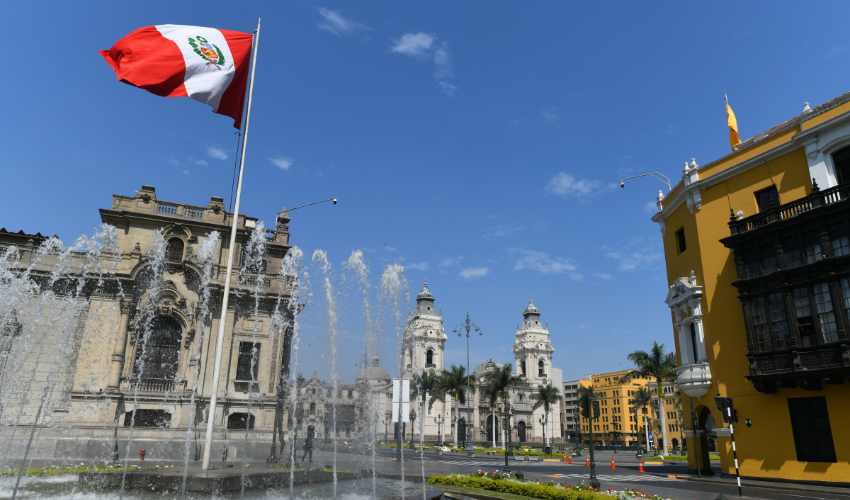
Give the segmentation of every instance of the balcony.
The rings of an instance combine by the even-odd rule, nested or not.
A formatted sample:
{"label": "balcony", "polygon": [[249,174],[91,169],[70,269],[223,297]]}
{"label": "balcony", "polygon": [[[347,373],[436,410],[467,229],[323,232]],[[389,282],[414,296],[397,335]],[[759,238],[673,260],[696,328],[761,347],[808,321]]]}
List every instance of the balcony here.
{"label": "balcony", "polygon": [[824,383],[841,383],[850,377],[850,344],[844,342],[821,345],[814,347],[762,353],[749,353],[750,373],[748,377],[760,392],[773,392],[779,387],[798,387],[818,388]]}
{"label": "balcony", "polygon": [[843,184],[824,190],[816,191],[805,197],[766,211],[738,220],[733,220],[729,222],[730,231],[733,236],[747,233],[775,223],[787,221],[800,217],[817,209],[838,204],[850,200],[850,184]]}
{"label": "balcony", "polygon": [[683,365],[677,368],[677,378],[676,382],[680,389],[686,394],[691,397],[697,398],[706,394],[711,386],[711,373],[710,368],[707,362],[701,362]]}
{"label": "balcony", "polygon": [[125,390],[132,392],[160,394],[173,393],[181,393],[186,391],[186,380],[177,380],[165,378],[151,378],[135,379],[130,379],[124,386]]}

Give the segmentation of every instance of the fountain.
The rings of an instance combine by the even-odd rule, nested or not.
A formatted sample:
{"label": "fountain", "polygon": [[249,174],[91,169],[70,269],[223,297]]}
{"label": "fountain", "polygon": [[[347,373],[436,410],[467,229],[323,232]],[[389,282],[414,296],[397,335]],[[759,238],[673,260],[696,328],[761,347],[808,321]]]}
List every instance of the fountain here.
{"label": "fountain", "polygon": [[[342,266],[357,279],[357,293],[347,297],[333,286],[336,278],[327,251],[312,251],[312,264],[320,277],[326,312],[311,307],[311,275],[300,248],[289,245],[288,213],[280,213],[272,230],[250,217],[240,216],[239,255],[226,325],[228,346],[217,404],[212,456],[217,457],[210,471],[200,471],[204,426],[197,425],[210,415],[211,353],[220,310],[229,217],[220,198],[212,198],[207,208],[159,201],[153,188],[144,186],[135,196],[114,196],[112,208],[101,211],[105,223],[95,233],[66,246],[57,238],[0,232],[0,449],[0,498],[60,498],[83,491],[92,498],[149,498],[167,493],[187,498],[237,494],[245,498],[366,498],[403,497],[430,490],[406,480],[404,463],[389,463],[379,452],[378,424],[387,409],[388,374],[378,365],[382,311],[388,312],[391,325],[385,335],[400,342],[408,288],[402,265],[387,265],[377,286],[371,286],[364,251],[354,250]],[[300,370],[326,353],[329,363],[318,387],[331,390],[323,399],[329,416],[323,437],[330,445],[317,451],[315,463],[299,463],[297,452],[307,433],[310,393]],[[339,371],[359,362],[361,349],[364,360],[356,384],[342,385]],[[372,313],[372,291],[380,292],[378,315]],[[363,325],[362,333],[348,338],[348,324]],[[50,474],[41,478],[30,475],[32,469]],[[153,227],[147,222],[154,216],[164,220]]]}

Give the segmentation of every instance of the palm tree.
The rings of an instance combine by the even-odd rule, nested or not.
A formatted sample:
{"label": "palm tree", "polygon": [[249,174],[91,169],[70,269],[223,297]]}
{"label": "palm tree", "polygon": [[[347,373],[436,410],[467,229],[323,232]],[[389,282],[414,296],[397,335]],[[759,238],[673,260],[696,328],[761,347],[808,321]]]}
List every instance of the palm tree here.
{"label": "palm tree", "polygon": [[[653,397],[652,393],[645,387],[640,387],[633,395],[630,403],[634,408],[644,410],[640,413],[642,414],[646,413],[646,408],[651,404]],[[643,436],[647,450],[649,445],[646,441],[646,434],[644,431]],[[638,427],[640,427],[639,423]]]}
{"label": "palm tree", "polygon": [[[598,417],[598,402],[592,387],[583,387],[579,388],[578,400],[579,400],[580,415],[588,421],[588,445],[590,465],[590,478],[589,482],[592,488],[599,488],[600,484],[596,476],[593,437],[593,420]],[[581,421],[579,421],[579,428],[581,428]]]}
{"label": "palm tree", "polygon": [[[493,407],[500,398],[503,402],[507,411],[510,400],[510,390],[521,382],[521,378],[513,375],[511,364],[506,364],[495,369],[488,375],[486,388],[484,390],[486,394],[496,396],[493,400]],[[506,425],[510,422],[506,422]]]}
{"label": "palm tree", "polygon": [[537,407],[543,406],[544,412],[543,435],[544,446],[548,447],[548,442],[546,438],[546,427],[548,423],[550,409],[553,404],[560,400],[560,390],[549,383],[545,386],[542,385],[538,386],[537,391],[534,395],[536,401],[533,407],[536,411]]}
{"label": "palm tree", "polygon": [[[419,400],[420,404],[420,409],[423,420],[420,421],[420,427],[424,425],[425,407],[426,402],[429,411],[436,399],[441,401],[444,399],[439,388],[440,377],[432,370],[427,370],[413,375],[410,391],[411,400]],[[424,431],[420,428],[420,435]]]}
{"label": "palm tree", "polygon": [[665,352],[664,345],[654,341],[650,352],[642,351],[636,351],[629,354],[627,358],[635,364],[636,369],[631,372],[629,376],[641,376],[654,379],[656,384],[659,409],[662,438],[662,456],[668,454],[669,444],[664,407],[664,382],[675,379],[676,372],[675,354]]}
{"label": "palm tree", "polygon": [[[467,389],[471,387],[472,377],[467,375],[464,366],[453,365],[449,371],[444,370],[439,379],[439,388],[438,392],[444,395],[450,395],[454,400],[458,402],[458,407],[466,403]],[[456,411],[454,419],[455,423],[455,432],[454,439],[455,445],[459,445],[458,441],[460,412]]]}

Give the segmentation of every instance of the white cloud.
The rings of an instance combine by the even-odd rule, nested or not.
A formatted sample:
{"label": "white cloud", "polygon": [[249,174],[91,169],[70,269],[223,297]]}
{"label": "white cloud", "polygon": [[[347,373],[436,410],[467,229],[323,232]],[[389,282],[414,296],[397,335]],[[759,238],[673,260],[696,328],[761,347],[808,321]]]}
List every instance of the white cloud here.
{"label": "white cloud", "polygon": [[489,267],[468,267],[470,268],[465,268],[460,271],[459,276],[466,280],[483,278],[489,274]]}
{"label": "white cloud", "polygon": [[211,158],[218,160],[225,160],[228,158],[228,154],[222,149],[218,147],[214,146],[209,146],[207,149],[207,155]]}
{"label": "white cloud", "polygon": [[521,271],[526,270],[536,272],[543,274],[569,274],[576,278],[581,279],[582,276],[577,272],[577,267],[570,260],[556,256],[552,256],[545,252],[541,251],[526,249],[517,249],[515,251],[519,256],[514,266],[514,271]]}
{"label": "white cloud", "polygon": [[614,247],[602,247],[606,257],[615,262],[619,271],[628,272],[637,270],[654,264],[662,260],[662,256],[658,242],[654,242],[644,239],[639,238]]}
{"label": "white cloud", "polygon": [[563,172],[559,172],[550,179],[546,186],[546,191],[564,198],[581,198],[586,197],[597,192],[603,188],[603,184],[599,180],[585,179],[579,179],[570,174]]}
{"label": "white cloud", "polygon": [[559,122],[560,118],[560,114],[558,108],[552,107],[541,110],[541,116],[546,123],[553,124]]}
{"label": "white cloud", "polygon": [[319,29],[329,32],[337,36],[345,36],[355,34],[362,31],[371,29],[364,24],[360,23],[342,15],[340,11],[319,7],[318,12],[322,19],[321,22],[317,25]]}
{"label": "white cloud", "polygon": [[602,280],[609,281],[613,279],[613,275],[609,273],[599,272],[598,273],[594,273],[593,276],[597,278]]}
{"label": "white cloud", "polygon": [[463,260],[463,256],[453,256],[444,258],[439,262],[438,266],[442,268],[446,268],[458,266]]}
{"label": "white cloud", "polygon": [[208,162],[206,160],[202,159],[196,159],[198,160],[194,160],[194,164],[200,166],[208,166]]}
{"label": "white cloud", "polygon": [[404,34],[396,40],[391,48],[392,52],[423,60],[430,58],[434,66],[433,77],[439,89],[447,96],[454,96],[457,90],[457,86],[454,82],[454,71],[451,53],[447,42],[443,41],[438,42],[437,37],[431,34],[419,32],[420,33],[408,33]]}
{"label": "white cloud", "polygon": [[418,32],[420,33],[408,33],[404,34],[395,41],[391,49],[392,52],[413,57],[424,57],[429,53],[435,42],[435,36],[427,33]]}
{"label": "white cloud", "polygon": [[430,266],[428,262],[414,262],[405,264],[405,268],[409,270],[423,271],[428,271]]}
{"label": "white cloud", "polygon": [[189,175],[190,173],[191,172],[187,169],[185,169],[182,171],[184,175]]}
{"label": "white cloud", "polygon": [[294,165],[294,160],[290,158],[281,156],[277,156],[269,158],[269,161],[275,166],[281,170],[287,171]]}

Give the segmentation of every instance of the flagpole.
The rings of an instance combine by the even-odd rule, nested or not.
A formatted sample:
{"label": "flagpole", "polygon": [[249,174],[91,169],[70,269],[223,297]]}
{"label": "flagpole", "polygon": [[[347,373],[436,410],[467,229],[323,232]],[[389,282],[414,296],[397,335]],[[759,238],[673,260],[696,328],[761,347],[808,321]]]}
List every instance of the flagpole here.
{"label": "flagpole", "polygon": [[205,444],[203,454],[202,469],[206,471],[209,467],[211,452],[219,382],[227,312],[228,306],[234,253],[239,217],[239,211],[249,130],[256,63],[256,59],[260,37],[261,19],[259,18],[254,36],[251,59],[250,77],[246,115],[242,140],[239,171],[229,244],[228,255],[222,302],[218,328],[212,385],[206,427]]}

